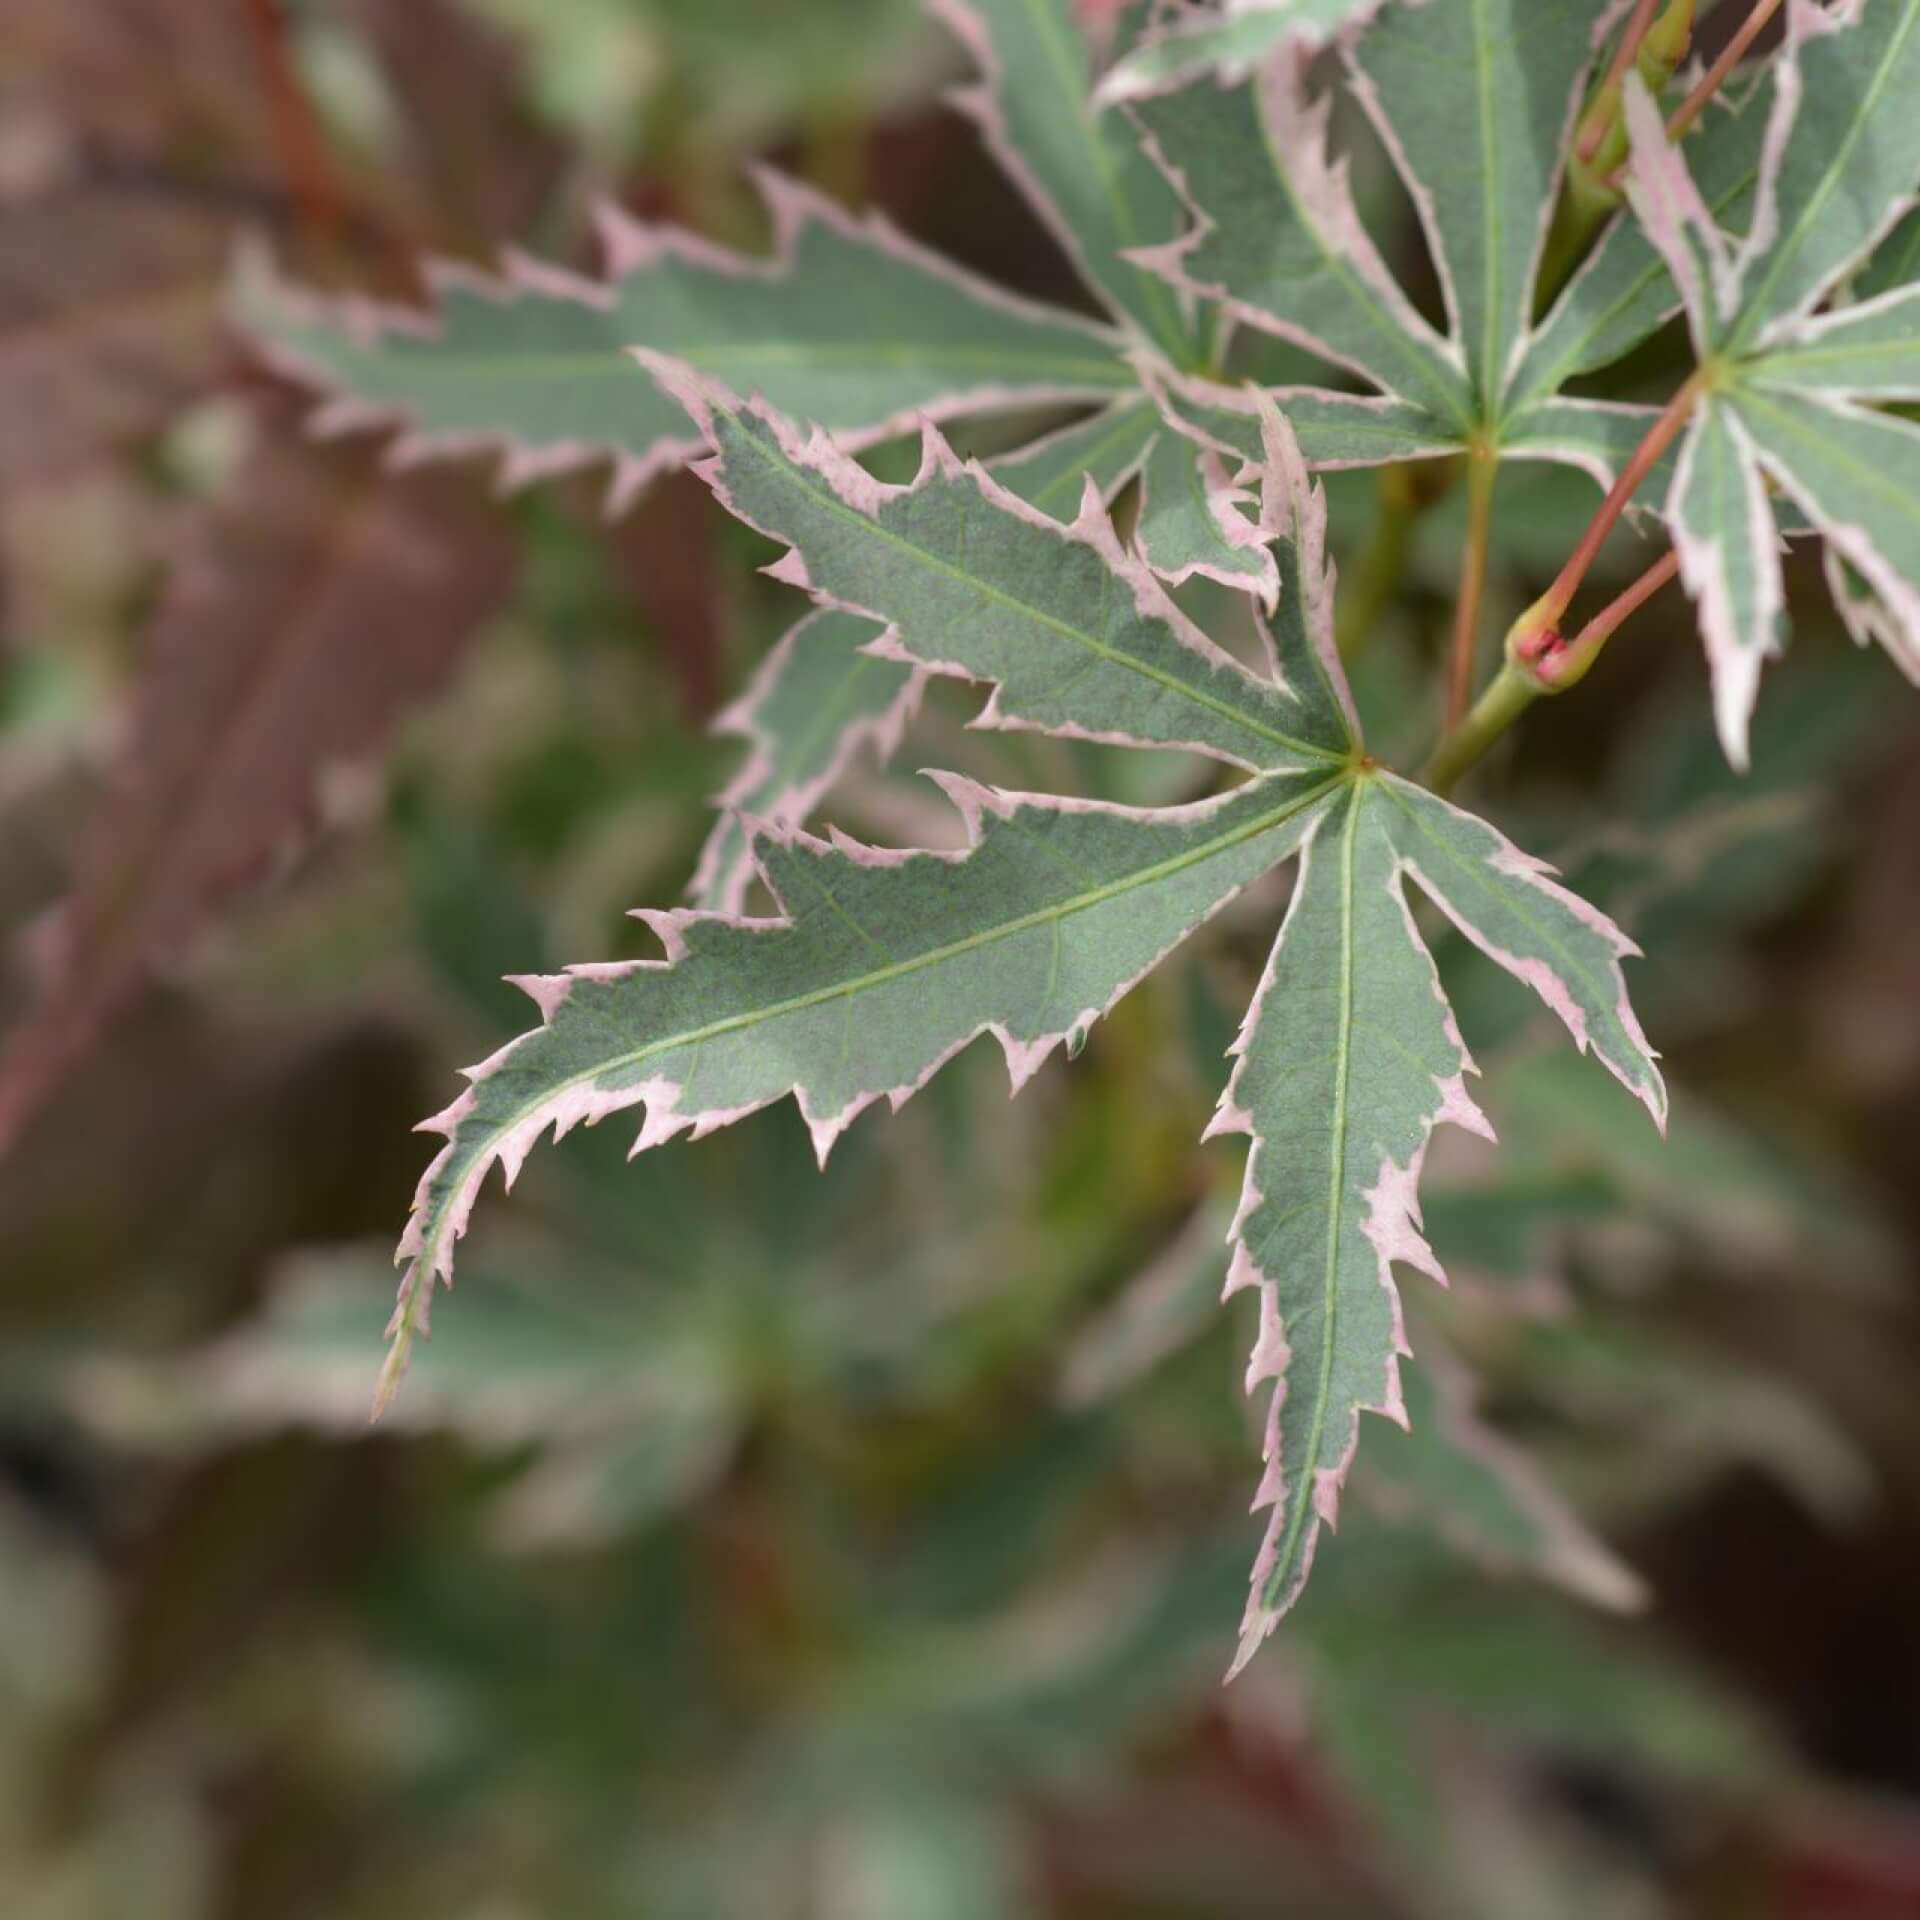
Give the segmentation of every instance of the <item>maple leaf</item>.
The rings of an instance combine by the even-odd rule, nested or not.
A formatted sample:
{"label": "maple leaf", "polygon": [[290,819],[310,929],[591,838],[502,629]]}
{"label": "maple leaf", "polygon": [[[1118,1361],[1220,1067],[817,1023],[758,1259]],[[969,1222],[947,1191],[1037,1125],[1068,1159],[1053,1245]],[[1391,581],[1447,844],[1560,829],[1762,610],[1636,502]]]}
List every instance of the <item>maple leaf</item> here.
{"label": "maple leaf", "polygon": [[[1761,667],[1787,637],[1777,489],[1826,541],[1836,602],[1856,637],[1877,639],[1910,677],[1920,682],[1920,424],[1887,410],[1887,403],[1920,399],[1920,286],[1912,283],[1910,236],[1894,235],[1920,184],[1920,121],[1906,106],[1920,91],[1920,0],[1888,0],[1827,10],[1791,0],[1785,48],[1774,71],[1747,238],[1731,242],[1644,88],[1630,82],[1626,103],[1633,153],[1628,189],[1642,225],[1680,286],[1701,373],[1665,507],[1712,666],[1716,720],[1728,758],[1743,767]],[[1862,299],[1831,297],[1863,265]]]}
{"label": "maple leaf", "polygon": [[544,1022],[471,1072],[469,1090],[430,1125],[447,1139],[417,1193],[382,1400],[390,1398],[490,1168],[513,1175],[542,1134],[644,1106],[636,1151],[713,1131],[791,1094],[822,1157],[862,1110],[883,1099],[898,1108],[954,1053],[991,1032],[1018,1088],[1244,887],[1283,862],[1298,862],[1294,889],[1210,1132],[1251,1139],[1229,1280],[1260,1295],[1260,1330],[1248,1384],[1273,1386],[1259,1504],[1273,1509],[1243,1629],[1242,1662],[1300,1591],[1351,1464],[1363,1409],[1405,1418],[1398,1363],[1407,1350],[1392,1268],[1439,1269],[1419,1231],[1418,1175],[1433,1126],[1487,1127],[1465,1090],[1470,1064],[1411,913],[1413,888],[1527,986],[1657,1115],[1665,1114],[1660,1075],[1624,995],[1625,936],[1486,824],[1384,771],[1367,757],[1336,653],[1324,503],[1279,412],[1264,407],[1256,526],[1275,549],[1277,591],[1264,672],[1241,666],[1185,620],[1149,567],[1116,537],[1094,481],[1070,527],[1039,513],[926,429],[920,473],[909,486],[882,486],[832,444],[695,372],[654,358],[651,368],[716,450],[698,469],[724,505],[787,549],[770,570],[836,616],[872,623],[867,655],[992,686],[978,722],[1142,746],[1185,746],[1248,776],[1207,800],[1153,810],[995,790],[947,773],[933,775],[966,821],[968,845],[956,854],[887,851],[781,824],[744,827],[777,911],[764,919],[711,912],[644,913],[666,957],[525,980]]}

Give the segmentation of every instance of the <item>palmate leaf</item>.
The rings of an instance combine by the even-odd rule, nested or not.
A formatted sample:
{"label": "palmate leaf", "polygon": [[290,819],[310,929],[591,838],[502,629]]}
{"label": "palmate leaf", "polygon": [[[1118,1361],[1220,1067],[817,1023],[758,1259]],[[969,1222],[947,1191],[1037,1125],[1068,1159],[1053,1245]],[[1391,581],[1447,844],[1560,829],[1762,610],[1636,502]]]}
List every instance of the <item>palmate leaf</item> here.
{"label": "palmate leaf", "polygon": [[899,431],[908,421],[1124,393],[1136,384],[1111,329],[1007,294],[916,245],[875,214],[856,219],[794,181],[764,170],[756,175],[775,227],[775,252],[763,262],[735,256],[680,229],[644,225],[610,208],[601,215],[607,277],[597,282],[513,255],[499,281],[459,268],[435,268],[440,318],[292,292],[258,266],[242,275],[235,299],[242,323],[278,369],[331,397],[315,417],[322,432],[399,426],[393,457],[402,463],[477,450],[500,452],[508,485],[602,461],[614,466],[613,504],[625,505],[655,473],[683,462],[700,444],[684,414],[633,366],[625,351],[638,346],[670,353],[863,445]]}
{"label": "palmate leaf", "polygon": [[1920,426],[1875,405],[1920,396],[1914,289],[1893,284],[1862,302],[1814,310],[1886,241],[1920,189],[1920,123],[1908,105],[1920,92],[1920,0],[1884,0],[1825,11],[1795,0],[1771,94],[1748,239],[1731,243],[1680,154],[1667,144],[1656,106],[1636,83],[1627,90],[1633,154],[1629,190],[1643,227],[1680,285],[1701,369],[1701,393],[1680,449],[1666,509],[1713,670],[1716,719],[1728,758],[1741,766],[1762,665],[1785,641],[1781,495],[1829,544],[1829,578],[1864,580],[1867,593],[1835,593],[1855,634],[1879,639],[1908,674],[1920,681]]}
{"label": "palmate leaf", "polygon": [[720,1127],[792,1094],[822,1156],[857,1115],[883,1097],[898,1107],[945,1061],[985,1032],[999,1039],[1017,1088],[1247,883],[1298,855],[1301,869],[1212,1131],[1251,1137],[1230,1277],[1261,1294],[1260,1336],[1249,1379],[1274,1385],[1261,1503],[1274,1509],[1246,1620],[1243,1660],[1299,1591],[1352,1459],[1362,1409],[1404,1415],[1397,1365],[1405,1346],[1391,1272],[1396,1260],[1438,1273],[1418,1227],[1417,1181],[1429,1131],[1443,1119],[1485,1130],[1464,1088],[1469,1063],[1410,912],[1413,888],[1540,997],[1659,1116],[1665,1094],[1623,991],[1625,937],[1486,825],[1385,772],[1365,756],[1335,648],[1323,501],[1284,420],[1265,407],[1258,531],[1274,543],[1278,588],[1266,674],[1245,670],[1187,625],[1138,555],[1119,545],[1092,483],[1079,521],[1062,527],[954,458],[931,428],[915,483],[883,488],[831,445],[686,369],[655,361],[654,374],[702,426],[716,452],[699,470],[726,506],[788,548],[770,572],[809,591],[832,614],[885,623],[880,657],[993,686],[982,720],[1143,745],[1187,744],[1252,776],[1207,800],[1154,810],[1006,792],[936,773],[969,829],[960,853],[889,852],[776,824],[747,830],[778,913],[762,920],[699,912],[649,915],[666,957],[525,981],[545,1021],[471,1073],[471,1089],[432,1124],[447,1140],[418,1189],[383,1394],[392,1392],[490,1167],[514,1173],[543,1132],[644,1105],[637,1150]]}
{"label": "palmate leaf", "polygon": [[[1225,89],[1206,83],[1140,102],[1134,110],[1192,219],[1188,233],[1139,256],[1183,290],[1221,301],[1239,320],[1288,340],[1369,383],[1381,412],[1368,439],[1353,396],[1330,389],[1288,390],[1285,402],[1314,464],[1369,465],[1469,447],[1564,460],[1606,477],[1605,449],[1586,434],[1566,439],[1541,417],[1563,381],[1585,364],[1615,359],[1653,331],[1677,301],[1658,256],[1610,252],[1605,275],[1584,284],[1577,306],[1561,301],[1537,330],[1533,318],[1541,258],[1575,113],[1621,7],[1582,0],[1429,0],[1385,9],[1342,43],[1349,87],[1370,116],[1416,206],[1440,279],[1449,329],[1435,333],[1390,273],[1354,209],[1344,169],[1327,148],[1332,94],[1312,95],[1305,58],[1282,54],[1246,83]],[[1473,165],[1462,164],[1462,129],[1472,129]]]}

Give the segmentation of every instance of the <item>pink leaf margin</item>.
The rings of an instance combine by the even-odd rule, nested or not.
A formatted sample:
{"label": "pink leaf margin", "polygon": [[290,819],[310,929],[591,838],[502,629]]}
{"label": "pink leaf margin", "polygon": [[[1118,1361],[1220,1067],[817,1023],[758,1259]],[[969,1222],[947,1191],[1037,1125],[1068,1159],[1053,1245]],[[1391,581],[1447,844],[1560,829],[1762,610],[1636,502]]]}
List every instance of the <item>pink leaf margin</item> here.
{"label": "pink leaf margin", "polygon": [[[721,382],[667,356],[635,349],[635,356],[690,415],[711,444],[714,414],[744,415],[768,428],[786,459],[822,480],[838,500],[866,518],[875,519],[889,500],[917,492],[937,478],[970,482],[989,505],[1060,542],[1090,547],[1130,594],[1140,615],[1161,623],[1214,673],[1258,692],[1270,690],[1267,684],[1212,640],[1180,608],[1137,548],[1123,545],[1116,533],[1099,483],[1087,476],[1080,513],[1071,524],[1061,523],[1004,489],[978,461],[959,459],[932,422],[923,422],[921,463],[913,482],[892,487],[876,479],[820,428],[805,431],[757,396],[743,401]],[[809,593],[817,604],[874,620],[885,629],[866,651],[953,678],[976,679],[972,668],[916,650],[895,622],[875,610],[823,590],[810,578],[804,555],[790,545],[782,558],[763,570],[768,576]],[[998,685],[970,725],[983,730],[1032,731],[1108,745],[1166,747],[1229,762],[1256,774],[1268,771],[1202,741],[1144,740],[1123,732],[1084,728],[1072,723],[1037,723],[1003,711]],[[693,467],[730,514],[777,542],[784,537],[746,513],[727,485],[722,457],[712,453]]]}
{"label": "pink leaf margin", "polygon": [[[761,710],[786,673],[810,626],[823,615],[817,609],[788,630],[762,663],[742,695],[713,718],[710,732],[747,741],[750,755],[715,801],[723,816],[705,842],[689,891],[708,910],[738,914],[753,878],[750,856],[727,861],[726,849],[736,827],[745,841],[741,809],[769,777],[778,743],[763,726]],[[914,670],[884,712],[860,715],[839,733],[814,776],[786,786],[760,816],[771,826],[800,826],[864,748],[869,747],[883,764],[892,758],[921,703],[929,677],[925,669]]]}
{"label": "pink leaf margin", "polygon": [[[507,248],[497,274],[435,257],[421,268],[433,296],[456,292],[506,305],[529,298],[576,303],[605,313],[619,303],[622,281],[674,264],[752,287],[790,278],[805,231],[816,226],[924,273],[970,301],[1036,324],[1075,329],[1120,358],[1126,345],[1121,335],[1099,321],[1015,294],[914,241],[877,210],[855,215],[810,187],[767,166],[747,168],[765,206],[774,239],[767,257],[740,255],[681,227],[638,220],[608,200],[593,211],[605,270],[597,280]],[[635,503],[653,479],[695,458],[704,444],[697,435],[667,436],[639,455],[610,442],[570,438],[532,446],[508,432],[426,430],[410,408],[360,400],[322,364],[249,326],[242,312],[238,323],[263,365],[320,397],[308,429],[321,439],[368,431],[398,431],[385,456],[394,469],[477,455],[499,460],[498,491],[507,495],[538,481],[610,462],[606,513],[617,518]],[[431,312],[356,295],[322,295],[285,282],[261,247],[243,247],[236,272],[237,310],[254,301],[272,305],[305,324],[328,327],[369,348],[394,335],[430,342],[444,337],[444,324]],[[840,445],[856,451],[907,431],[921,418],[941,419],[1109,397],[1114,390],[1049,382],[1036,385],[975,385],[954,389],[837,436]]]}

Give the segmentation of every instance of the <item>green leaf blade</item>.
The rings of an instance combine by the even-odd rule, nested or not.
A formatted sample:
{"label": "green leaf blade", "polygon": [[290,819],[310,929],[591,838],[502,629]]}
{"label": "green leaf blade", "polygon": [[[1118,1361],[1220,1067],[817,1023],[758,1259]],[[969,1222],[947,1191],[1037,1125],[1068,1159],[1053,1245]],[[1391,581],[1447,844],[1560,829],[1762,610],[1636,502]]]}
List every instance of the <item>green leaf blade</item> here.
{"label": "green leaf blade", "polygon": [[1791,393],[1748,385],[1733,402],[1759,458],[1828,541],[1872,587],[1890,624],[1884,635],[1891,655],[1911,677],[1920,678],[1920,493],[1920,424],[1832,398]]}
{"label": "green leaf blade", "polygon": [[1388,271],[1361,224],[1340,168],[1326,151],[1329,98],[1309,99],[1304,76],[1282,61],[1249,84],[1225,91],[1204,85],[1144,102],[1137,110],[1154,156],[1177,187],[1196,224],[1187,235],[1141,256],[1175,284],[1201,296],[1223,300],[1237,317],[1361,375],[1385,394],[1400,398],[1458,430],[1470,421],[1470,387],[1457,353],[1416,312]]}
{"label": "green leaf blade", "polygon": [[1866,257],[1906,211],[1920,176],[1920,116],[1911,107],[1920,94],[1920,0],[1860,0],[1827,13],[1795,0],[1788,13],[1788,39],[1770,121],[1757,245],[1749,244],[1741,311],[1730,343],[1737,352],[1767,343],[1772,329],[1807,315],[1835,282]]}
{"label": "green leaf blade", "polygon": [[1247,1385],[1274,1384],[1259,1505],[1272,1511],[1254,1575],[1236,1672],[1305,1585],[1321,1526],[1333,1522],[1365,1410],[1406,1418],[1397,1364],[1408,1351],[1392,1270],[1396,1262],[1445,1279],[1419,1228],[1418,1182],[1430,1133],[1444,1121],[1492,1136],[1464,1084],[1471,1063],[1410,910],[1408,883],[1432,900],[1483,951],[1530,989],[1663,1123],[1667,1097],[1652,1053],[1629,1006],[1620,961],[1635,949],[1609,920],[1552,881],[1547,870],[1482,821],[1391,775],[1357,775],[1318,817],[1304,847],[1293,900],[1235,1050],[1236,1066],[1209,1132],[1252,1137],[1228,1290],[1258,1289],[1262,1320]]}
{"label": "green leaf blade", "polygon": [[407,1262],[384,1391],[391,1392],[487,1173],[497,1163],[512,1177],[541,1134],[643,1104],[648,1112],[635,1151],[728,1124],[793,1093],[821,1155],[865,1107],[884,1097],[899,1106],[948,1058],[986,1031],[997,1035],[1017,1087],[1074,1031],[1103,1013],[1167,951],[1250,880],[1288,855],[1336,784],[1330,777],[1271,776],[1216,799],[1156,812],[1000,793],[948,775],[941,783],[968,821],[971,844],[965,854],[890,853],[776,827],[755,848],[783,918],[759,921],[696,913],[650,916],[669,957],[526,981],[546,1021],[471,1072],[471,1089],[432,1124],[448,1141],[422,1180],[400,1257]]}
{"label": "green leaf blade", "polygon": [[908,664],[875,658],[865,650],[881,632],[871,621],[828,609],[807,616],[777,643],[741,699],[715,717],[713,731],[746,739],[752,751],[718,802],[723,811],[704,846],[691,889],[696,905],[712,911],[739,912],[753,875],[749,821],[756,820],[784,826],[799,826],[863,746],[871,746],[881,762],[889,759],[923,695],[926,674]]}
{"label": "green leaf blade", "polygon": [[1456,4],[1405,5],[1386,12],[1349,55],[1357,90],[1415,201],[1442,282],[1453,338],[1462,349],[1484,423],[1493,423],[1531,317],[1534,279],[1583,82],[1612,11],[1586,0],[1457,0]]}
{"label": "green leaf blade", "polygon": [[1804,393],[1825,391],[1851,398],[1887,401],[1920,400],[1920,285],[1906,285],[1861,304],[1839,308],[1777,335],[1773,346],[1744,369],[1744,384],[1783,388]]}
{"label": "green leaf blade", "polygon": [[816,434],[810,441],[759,402],[735,413],[727,395],[681,370],[655,363],[655,371],[706,431],[718,455],[699,470],[732,512],[790,549],[773,574],[812,592],[818,601],[883,622],[890,630],[876,650],[944,673],[995,683],[995,695],[976,724],[1045,730],[1132,745],[1186,747],[1256,771],[1306,768],[1340,759],[1344,746],[1311,738],[1289,693],[1249,672],[1185,621],[1139,556],[1122,550],[1095,493],[1074,526],[1066,529],[1001,491],[981,469],[964,467],[929,428],[920,477],[908,488],[884,489]]}
{"label": "green leaf blade", "polygon": [[956,97],[975,120],[1002,168],[1073,259],[1083,278],[1115,314],[1132,321],[1179,365],[1196,364],[1203,353],[1199,325],[1167,286],[1123,256],[1163,236],[1179,219],[1179,207],[1170,187],[1141,151],[1136,135],[1122,116],[1100,116],[1091,98],[1088,51],[1070,0],[929,0],[933,10],[974,58],[983,80]]}
{"label": "green leaf blade", "polygon": [[407,462],[485,450],[503,454],[508,485],[598,462],[614,464],[614,501],[623,505],[654,475],[697,453],[699,441],[682,411],[635,370],[625,351],[638,345],[673,354],[862,445],[918,420],[1125,392],[1134,384],[1115,335],[1092,323],[1012,297],[923,250],[875,215],[858,219],[780,175],[761,174],[777,236],[770,260],[742,259],[678,230],[642,225],[611,210],[602,216],[608,275],[597,282],[514,257],[499,281],[464,269],[438,271],[439,319],[357,303],[330,303],[277,286],[260,267],[243,273],[234,298],[240,320],[276,367],[329,398],[316,419],[323,432],[399,426],[395,458]]}

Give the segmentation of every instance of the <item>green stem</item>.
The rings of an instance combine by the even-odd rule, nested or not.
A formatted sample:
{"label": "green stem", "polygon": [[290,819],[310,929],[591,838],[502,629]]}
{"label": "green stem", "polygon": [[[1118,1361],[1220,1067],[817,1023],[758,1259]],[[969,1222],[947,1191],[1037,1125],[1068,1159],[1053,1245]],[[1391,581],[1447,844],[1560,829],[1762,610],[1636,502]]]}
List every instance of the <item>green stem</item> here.
{"label": "green stem", "polygon": [[1450,649],[1446,702],[1446,724],[1456,728],[1465,716],[1473,684],[1481,608],[1487,571],[1494,493],[1499,464],[1491,449],[1476,445],[1468,455],[1468,527]]}
{"label": "green stem", "polygon": [[1509,660],[1456,727],[1441,741],[1422,774],[1423,781],[1436,793],[1446,795],[1545,691],[1530,672]]}
{"label": "green stem", "polygon": [[1606,643],[1630,615],[1677,575],[1679,562],[1677,551],[1671,550],[1596,614],[1571,641],[1563,641],[1552,630],[1510,633],[1504,667],[1459,726],[1442,741],[1423,772],[1424,781],[1435,793],[1447,794],[1537,699],[1564,693],[1585,677]]}

